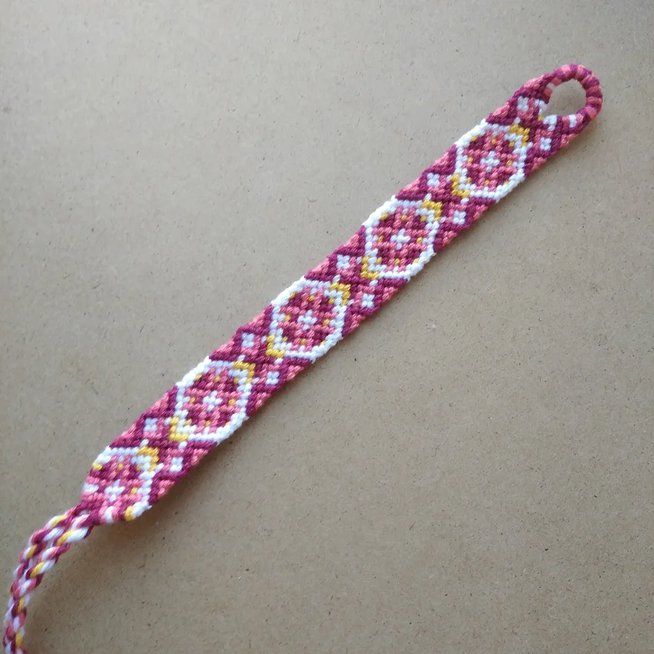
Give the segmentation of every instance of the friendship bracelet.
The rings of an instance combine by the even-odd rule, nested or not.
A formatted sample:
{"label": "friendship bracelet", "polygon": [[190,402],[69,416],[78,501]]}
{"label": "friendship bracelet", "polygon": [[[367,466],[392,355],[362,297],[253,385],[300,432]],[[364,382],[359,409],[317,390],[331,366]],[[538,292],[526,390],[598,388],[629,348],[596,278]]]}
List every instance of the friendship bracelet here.
{"label": "friendship bracelet", "polygon": [[[238,328],[230,340],[201,361],[99,454],[93,463],[76,506],[50,520],[30,537],[14,574],[4,626],[3,644],[7,654],[24,654],[26,609],[31,595],[49,569],[74,543],[85,539],[96,525],[134,519],[153,506],[214,447],[231,435],[277,391],[334,346],[395,295],[439,251],[575,137],[589,124],[602,108],[602,94],[598,79],[587,68],[572,64],[527,82],[502,106],[457,140],[439,159],[370,215],[357,232],[345,243],[281,293],[254,319]],[[554,86],[576,79],[586,92],[586,105],[573,115],[544,115]]]}

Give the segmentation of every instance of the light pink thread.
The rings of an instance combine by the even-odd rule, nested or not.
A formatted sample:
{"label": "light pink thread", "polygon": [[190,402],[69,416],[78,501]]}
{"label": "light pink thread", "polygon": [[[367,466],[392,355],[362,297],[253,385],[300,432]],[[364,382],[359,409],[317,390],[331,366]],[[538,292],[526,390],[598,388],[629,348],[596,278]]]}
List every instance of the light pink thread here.
{"label": "light pink thread", "polygon": [[[122,433],[97,457],[86,480],[80,503],[61,516],[56,516],[31,536],[21,556],[11,586],[3,642],[7,654],[26,654],[23,646],[27,602],[45,573],[72,544],[87,537],[95,525],[136,518],[166,494],[168,490],[220,442],[225,439],[262,406],[267,399],[381,307],[440,250],[554,154],[577,136],[602,108],[602,94],[598,80],[587,68],[572,64],[527,82],[503,105],[451,146],[443,156],[372,214],[353,237],[278,296],[256,318],[237,329],[232,339],[209,355]],[[553,87],[572,79],[578,80],[586,91],[586,105],[571,116],[543,116]]]}

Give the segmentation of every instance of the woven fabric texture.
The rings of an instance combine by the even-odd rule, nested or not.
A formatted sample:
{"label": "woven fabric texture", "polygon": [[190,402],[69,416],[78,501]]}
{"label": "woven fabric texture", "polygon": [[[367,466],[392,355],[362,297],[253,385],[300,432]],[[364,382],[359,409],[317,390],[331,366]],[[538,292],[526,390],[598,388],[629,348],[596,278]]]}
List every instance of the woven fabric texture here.
{"label": "woven fabric texture", "polygon": [[[46,572],[73,543],[87,536],[96,525],[134,519],[155,504],[216,445],[230,436],[278,390],[325,353],[395,295],[440,250],[479,219],[480,215],[577,136],[600,111],[602,96],[598,80],[587,68],[570,64],[526,83],[502,106],[457,140],[440,158],[371,214],[355,234],[347,241],[281,293],[255,318],[238,328],[230,340],[201,361],[98,455],[86,479],[79,504],[61,516],[56,516],[32,536],[22,554],[11,586],[3,643],[7,654],[24,654],[24,629],[28,599]],[[544,116],[553,87],[572,79],[579,81],[586,92],[586,105],[576,113],[566,116]]]}

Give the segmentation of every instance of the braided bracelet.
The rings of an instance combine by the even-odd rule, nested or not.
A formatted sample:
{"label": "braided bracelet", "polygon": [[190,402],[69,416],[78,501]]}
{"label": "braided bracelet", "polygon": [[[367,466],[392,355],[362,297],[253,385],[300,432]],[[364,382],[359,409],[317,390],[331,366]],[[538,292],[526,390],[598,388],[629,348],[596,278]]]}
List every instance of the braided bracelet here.
{"label": "braided bracelet", "polygon": [[[569,64],[524,84],[507,102],[455,142],[444,155],[370,215],[354,235],[319,264],[278,295],[257,317],[237,329],[233,337],[191,370],[97,456],[85,481],[78,505],[52,518],[31,536],[15,570],[5,621],[3,643],[7,654],[25,654],[24,643],[26,609],[30,596],[45,574],[74,543],[87,537],[95,526],[136,518],[155,504],[213,448],[228,437],[272,395],[392,298],[435,254],[476,221],[486,209],[508,194],[512,189],[579,134],[601,110],[602,94],[598,80],[587,68]],[[586,104],[576,113],[564,116],[544,114],[554,87],[573,78],[586,90]]]}

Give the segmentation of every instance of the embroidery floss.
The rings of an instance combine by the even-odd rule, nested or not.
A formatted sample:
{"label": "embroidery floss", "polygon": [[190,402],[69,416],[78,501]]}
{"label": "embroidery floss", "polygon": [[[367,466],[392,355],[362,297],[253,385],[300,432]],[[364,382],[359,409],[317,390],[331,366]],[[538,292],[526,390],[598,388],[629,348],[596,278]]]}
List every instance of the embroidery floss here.
{"label": "embroidery floss", "polygon": [[[457,140],[444,155],[370,215],[354,235],[319,264],[277,296],[256,318],[238,328],[231,339],[204,359],[146,411],[95,459],[83,487],[79,504],[53,518],[31,536],[15,570],[4,626],[3,644],[7,654],[25,654],[24,643],[26,609],[30,596],[45,574],[74,543],[87,537],[95,526],[122,520],[132,520],[154,505],[212,449],[227,438],[271,396],[387,302],[436,254],[458,235],[476,222],[485,210],[508,194],[511,190],[579,134],[601,110],[602,95],[598,79],[582,65],[566,65],[526,83],[502,106]],[[544,116],[553,87],[573,79],[583,85],[587,104],[576,113],[565,116]]]}

